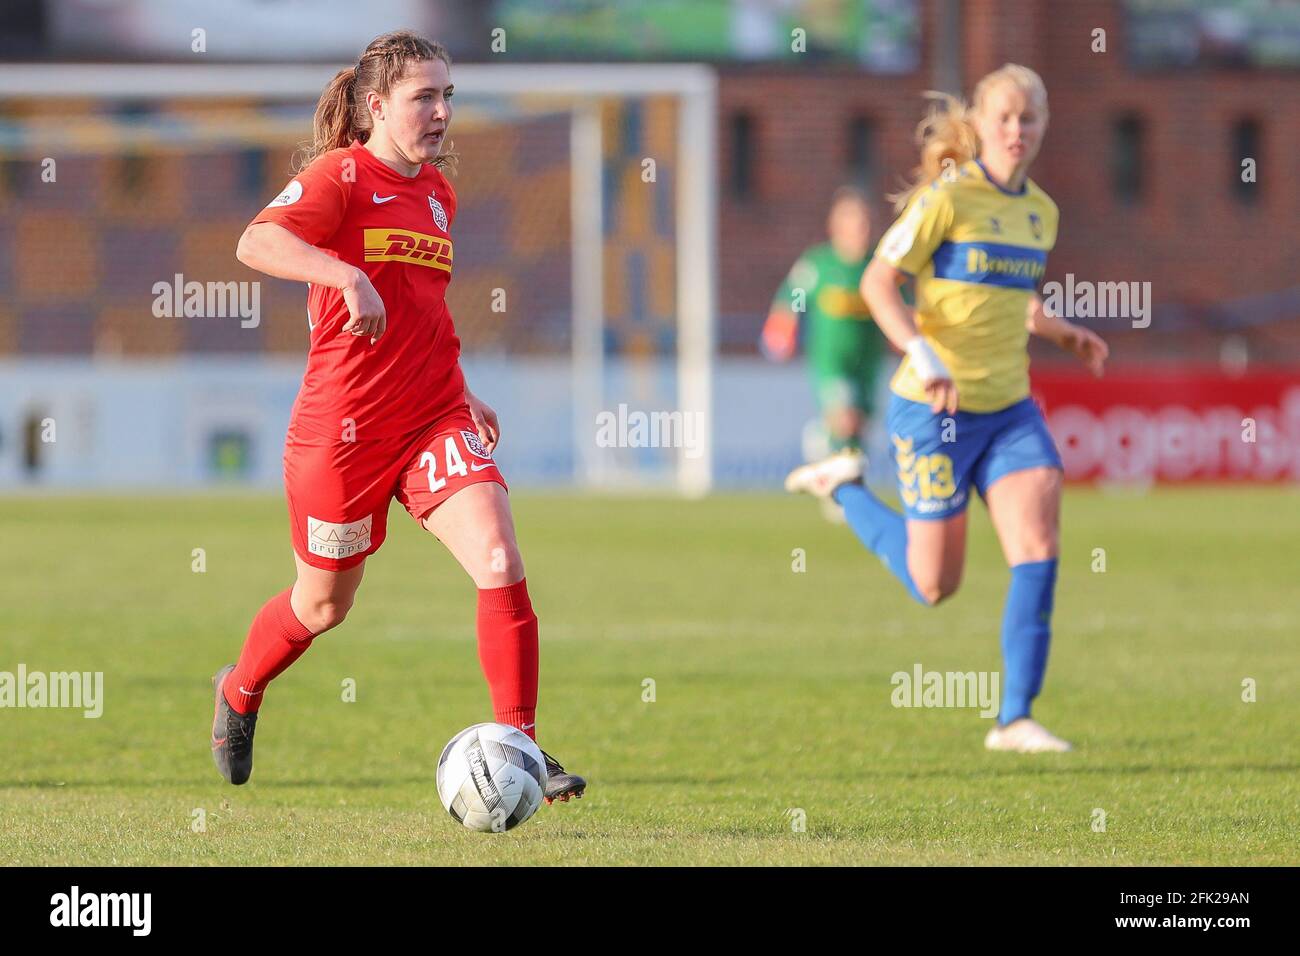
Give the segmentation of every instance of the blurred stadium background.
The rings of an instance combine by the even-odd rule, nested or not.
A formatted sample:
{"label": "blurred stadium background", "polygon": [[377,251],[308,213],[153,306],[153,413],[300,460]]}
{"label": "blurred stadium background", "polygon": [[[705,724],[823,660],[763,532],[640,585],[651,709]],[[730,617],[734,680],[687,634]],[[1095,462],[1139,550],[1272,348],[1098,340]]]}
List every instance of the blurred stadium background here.
{"label": "blurred stadium background", "polygon": [[[979,75],[1012,60],[1042,73],[1051,95],[1052,125],[1033,175],[1062,208],[1061,240],[1049,260],[1048,281],[1150,282],[1153,307],[1148,328],[1117,319],[1087,320],[1112,343],[1111,374],[1092,384],[1050,350],[1034,351],[1034,384],[1075,479],[1109,482],[1300,480],[1300,301],[1293,236],[1300,218],[1300,4],[1278,0],[724,0],[586,3],[575,0],[372,0],[366,4],[281,0],[10,0],[0,13],[0,488],[279,487],[283,431],[303,366],[307,335],[302,285],[258,276],[234,260],[235,241],[250,217],[283,188],[323,83],[379,32],[407,25],[447,44],[456,63],[457,261],[450,296],[471,382],[503,414],[505,471],[520,487],[771,488],[800,457],[800,430],[814,410],[803,367],[766,364],[755,347],[772,295],[800,250],[822,237],[827,200],[838,185],[857,182],[877,198],[876,235],[892,218],[884,197],[916,161],[912,136],[925,88],[967,92]],[[595,414],[678,412],[704,422],[703,448],[599,448]],[[155,283],[260,281],[257,322],[230,316],[157,317]]]}
{"label": "blurred stadium background", "polygon": [[[6,0],[0,9],[0,538],[10,559],[0,577],[0,671],[104,674],[104,719],[29,705],[0,716],[0,864],[571,863],[1271,865],[1297,862],[1296,483],[1300,476],[1300,300],[1293,247],[1300,210],[1300,5],[1266,0],[480,0]],[[210,672],[234,651],[258,605],[291,571],[279,462],[307,345],[304,288],[248,271],[233,256],[244,224],[284,187],[320,88],[376,34],[404,25],[446,42],[455,60],[456,264],[449,295],[471,383],[504,419],[503,459],[542,625],[545,740],[595,784],[582,805],[543,815],[509,840],[484,841],[450,824],[432,793],[441,742],[486,712],[470,585],[449,556],[411,528],[391,534],[346,625],[280,682],[258,733],[258,775],[233,796],[209,764]],[[895,707],[891,674],[995,672],[1007,576],[985,509],[975,507],[962,595],[936,610],[907,603],[853,536],[779,488],[815,407],[804,367],[765,362],[757,342],[771,299],[798,253],[823,237],[827,202],[838,185],[856,182],[876,198],[876,235],[891,218],[885,198],[916,161],[912,137],[925,89],[962,90],[1007,60],[1039,69],[1051,94],[1052,124],[1033,175],[1061,206],[1062,226],[1047,281],[1150,282],[1151,323],[1086,318],[1113,346],[1108,377],[1091,381],[1051,349],[1034,349],[1033,383],[1076,481],[1128,485],[1239,481],[1131,495],[1078,487],[1068,494],[1050,674],[1035,714],[1081,746],[1051,763],[1004,762],[978,748],[984,729],[971,709]],[[706,440],[695,448],[600,447],[596,415],[622,410],[699,416]],[[258,283],[259,315],[155,315],[156,285],[169,290],[182,283]]]}

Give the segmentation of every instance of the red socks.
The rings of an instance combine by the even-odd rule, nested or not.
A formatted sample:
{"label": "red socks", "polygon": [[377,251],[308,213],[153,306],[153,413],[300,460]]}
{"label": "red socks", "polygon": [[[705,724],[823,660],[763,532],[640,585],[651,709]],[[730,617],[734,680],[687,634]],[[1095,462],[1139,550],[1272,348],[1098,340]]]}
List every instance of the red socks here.
{"label": "red socks", "polygon": [[[477,625],[480,661],[490,689],[495,721],[517,727],[535,740],[535,719],[538,688],[538,621],[527,592],[526,579],[505,587],[478,591]],[[258,712],[266,685],[306,652],[314,636],[295,616],[290,605],[291,588],[270,599],[256,615],[237,664],[222,687],[232,708],[243,715]]]}
{"label": "red socks", "polygon": [[477,628],[480,660],[489,687],[496,722],[517,727],[535,740],[535,718],[538,689],[538,620],[533,611],[524,578],[507,587],[478,590]]}
{"label": "red socks", "polygon": [[234,710],[242,714],[258,712],[266,685],[286,669],[310,647],[314,635],[296,618],[290,603],[291,587],[269,600],[255,616],[235,669],[228,676],[223,687],[227,701]]}

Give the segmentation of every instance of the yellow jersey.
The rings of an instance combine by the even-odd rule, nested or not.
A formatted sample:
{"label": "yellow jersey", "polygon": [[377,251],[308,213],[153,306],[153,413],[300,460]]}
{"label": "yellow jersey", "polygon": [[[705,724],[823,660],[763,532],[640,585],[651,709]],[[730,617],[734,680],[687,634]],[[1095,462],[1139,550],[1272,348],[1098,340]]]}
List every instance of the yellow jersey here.
{"label": "yellow jersey", "polygon": [[[1057,237],[1058,209],[1049,196],[1030,180],[1015,194],[993,183],[978,160],[972,160],[944,174],[917,194],[882,239],[876,254],[897,268],[915,277],[917,329],[954,377],[960,410],[990,413],[1007,407],[1029,396],[1026,318],[1029,300],[1044,276],[1047,256]],[[890,383],[895,394],[916,401],[931,401],[906,358]]]}

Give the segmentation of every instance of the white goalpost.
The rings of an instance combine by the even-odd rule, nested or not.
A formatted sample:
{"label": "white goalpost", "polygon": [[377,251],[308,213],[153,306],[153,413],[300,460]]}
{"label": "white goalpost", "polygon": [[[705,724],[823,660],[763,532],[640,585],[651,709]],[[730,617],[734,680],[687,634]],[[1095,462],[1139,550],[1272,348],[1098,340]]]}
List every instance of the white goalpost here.
{"label": "white goalpost", "polygon": [[[711,67],[691,64],[457,64],[454,69],[458,106],[463,102],[469,112],[480,98],[507,98],[513,108],[568,117],[571,323],[570,373],[571,378],[573,483],[589,489],[630,490],[663,489],[694,497],[709,492],[713,482],[713,398],[717,311],[717,80]],[[607,336],[606,230],[608,218],[604,180],[607,147],[600,109],[605,102],[670,97],[674,105],[672,197],[675,347],[671,360],[675,407],[665,412],[698,422],[697,445],[688,449],[677,430],[678,445],[652,467],[641,468],[618,448],[601,447],[596,440],[598,416],[615,410]],[[0,64],[0,102],[112,101],[244,98],[258,102],[313,103],[338,66],[252,64]],[[0,144],[0,155],[60,155],[58,149],[87,152],[86,132],[48,127],[41,142]],[[138,148],[166,148],[168,132],[143,125],[137,133],[119,131],[113,144],[100,149],[122,148],[122,137],[139,136]],[[308,138],[300,118],[287,119],[267,136]],[[214,120],[210,143],[221,143],[221,125]]]}

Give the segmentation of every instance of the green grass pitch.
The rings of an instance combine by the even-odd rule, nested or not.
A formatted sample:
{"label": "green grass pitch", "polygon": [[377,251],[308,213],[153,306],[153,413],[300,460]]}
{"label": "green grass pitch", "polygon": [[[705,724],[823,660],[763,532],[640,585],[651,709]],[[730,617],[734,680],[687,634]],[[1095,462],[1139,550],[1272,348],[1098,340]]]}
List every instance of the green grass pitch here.
{"label": "green grass pitch", "polygon": [[[999,670],[998,630],[1007,575],[983,507],[975,505],[965,585],[940,609],[916,607],[847,529],[823,523],[813,502],[764,494],[694,501],[518,495],[515,505],[529,582],[542,627],[541,743],[591,782],[586,800],[541,809],[531,822],[503,836],[463,832],[439,806],[433,784],[436,755],[458,729],[491,716],[474,646],[474,587],[439,546],[395,507],[385,548],[370,561],[354,612],[270,688],[259,726],[253,780],[239,789],[221,781],[208,754],[212,672],[236,656],[253,613],[291,578],[287,522],[280,497],[109,498],[13,497],[0,501],[6,572],[0,578],[0,671],[103,671],[105,704],[99,720],[71,710],[0,709],[0,864],[1295,864],[1300,782],[1299,509],[1295,490],[1217,488],[1132,495],[1068,490],[1051,666],[1034,714],[1080,748],[1074,754],[1027,757],[982,751],[986,721],[973,709],[893,708],[893,672]],[[204,548],[206,572],[192,571],[194,548]],[[1256,681],[1256,702],[1242,701],[1244,679]],[[347,678],[356,681],[356,702],[342,700]],[[1093,571],[1096,548],[1105,549],[1105,573]],[[806,571],[792,571],[795,548],[804,551]]]}

